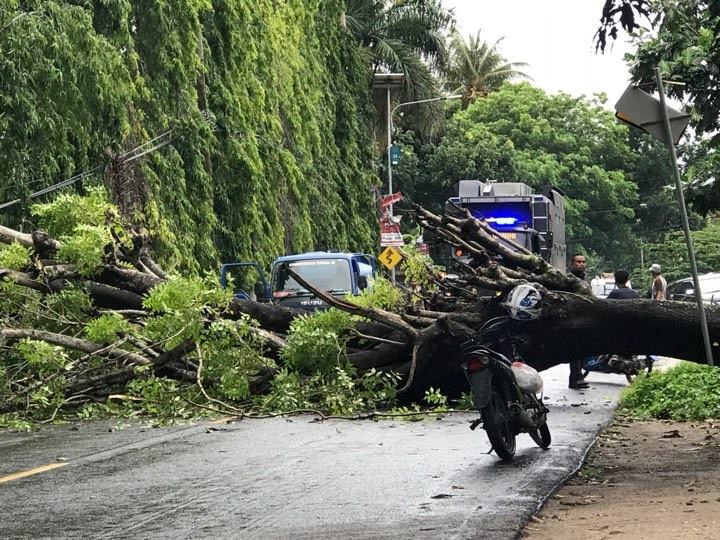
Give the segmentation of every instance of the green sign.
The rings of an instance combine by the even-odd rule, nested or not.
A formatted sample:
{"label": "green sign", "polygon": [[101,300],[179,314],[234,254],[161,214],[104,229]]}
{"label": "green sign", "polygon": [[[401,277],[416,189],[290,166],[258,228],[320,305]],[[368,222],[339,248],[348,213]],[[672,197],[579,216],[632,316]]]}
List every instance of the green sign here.
{"label": "green sign", "polygon": [[400,147],[396,145],[392,145],[390,151],[390,161],[392,166],[396,166],[399,165],[400,161]]}

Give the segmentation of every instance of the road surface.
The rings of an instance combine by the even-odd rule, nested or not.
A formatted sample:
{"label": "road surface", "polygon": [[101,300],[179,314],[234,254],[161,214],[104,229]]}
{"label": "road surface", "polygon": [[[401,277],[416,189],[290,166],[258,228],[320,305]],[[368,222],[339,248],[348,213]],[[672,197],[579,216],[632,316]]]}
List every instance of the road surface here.
{"label": "road surface", "polygon": [[90,422],[46,428],[34,433],[0,433],[0,538],[262,538],[327,539],[360,538],[424,539],[513,538],[553,488],[576,469],[600,428],[610,420],[618,393],[626,384],[622,376],[590,374],[591,390],[580,392],[567,389],[567,365],[543,372],[553,444],[546,452],[536,447],[528,435],[519,435],[516,461],[506,465],[491,453],[484,431],[467,429],[475,414],[456,413],[414,422],[400,420],[315,422],[312,416],[154,428],[110,422]]}

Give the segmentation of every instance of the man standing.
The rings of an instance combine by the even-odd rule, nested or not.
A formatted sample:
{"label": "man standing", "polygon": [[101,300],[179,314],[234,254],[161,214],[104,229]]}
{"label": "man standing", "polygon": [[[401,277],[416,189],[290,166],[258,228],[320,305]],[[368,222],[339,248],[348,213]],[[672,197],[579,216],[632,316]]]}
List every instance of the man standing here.
{"label": "man standing", "polygon": [[667,300],[667,283],[665,279],[662,275],[662,270],[660,264],[652,264],[649,270],[652,276],[651,297],[654,300]]}
{"label": "man standing", "polygon": [[[574,389],[585,389],[589,388],[589,384],[582,379],[582,359],[569,361],[570,367],[569,388]],[[586,257],[580,253],[576,253],[571,257],[570,264],[570,271],[574,276],[582,281],[586,282]]]}
{"label": "man standing", "polygon": [[629,278],[628,270],[620,269],[614,273],[616,288],[610,292],[607,298],[610,299],[630,299],[639,298],[639,294],[627,285]]}

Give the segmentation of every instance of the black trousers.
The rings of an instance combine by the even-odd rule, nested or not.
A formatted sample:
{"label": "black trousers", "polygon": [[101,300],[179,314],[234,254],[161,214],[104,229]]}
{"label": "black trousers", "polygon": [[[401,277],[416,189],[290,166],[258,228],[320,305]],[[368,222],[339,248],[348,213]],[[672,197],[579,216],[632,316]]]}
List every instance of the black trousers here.
{"label": "black trousers", "polygon": [[583,359],[574,360],[569,362],[570,370],[569,383],[572,384],[582,379],[582,367]]}

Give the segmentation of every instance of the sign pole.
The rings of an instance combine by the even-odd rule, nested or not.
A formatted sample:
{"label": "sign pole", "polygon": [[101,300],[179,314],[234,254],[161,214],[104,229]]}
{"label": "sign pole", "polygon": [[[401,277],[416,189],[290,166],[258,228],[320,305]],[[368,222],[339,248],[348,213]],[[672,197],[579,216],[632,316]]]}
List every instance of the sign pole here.
{"label": "sign pole", "polygon": [[671,153],[675,177],[675,185],[681,214],[691,271],[693,278],[698,309],[707,361],[708,365],[713,366],[713,356],[704,306],[701,293],[692,238],[689,226],[682,185],[680,172],[678,164],[675,145],[673,141],[672,132],[668,110],[666,106],[666,101],[664,88],[659,67],[655,67],[654,70],[660,98],[660,108],[664,123],[666,141]]}
{"label": "sign pole", "polygon": [[[387,90],[387,159],[388,181],[388,195],[392,196],[393,192],[392,173],[392,162],[391,158],[392,138],[392,119],[390,87],[388,85]],[[393,265],[391,272],[392,283],[396,283],[396,275],[395,268]],[[393,205],[391,201],[388,212],[391,219],[393,216]]]}

